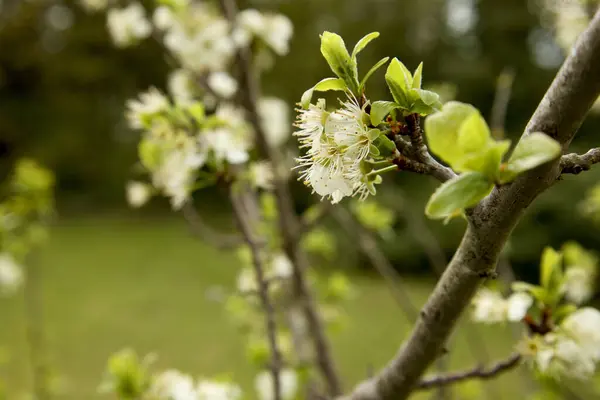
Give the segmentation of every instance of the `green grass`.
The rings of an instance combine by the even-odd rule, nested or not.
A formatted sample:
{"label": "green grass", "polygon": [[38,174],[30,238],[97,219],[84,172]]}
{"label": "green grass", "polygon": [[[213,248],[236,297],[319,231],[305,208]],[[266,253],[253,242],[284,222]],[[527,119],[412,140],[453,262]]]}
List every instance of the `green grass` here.
{"label": "green grass", "polygon": [[[49,359],[62,381],[60,399],[86,400],[99,398],[96,392],[108,355],[129,345],[140,353],[155,352],[159,354],[158,367],[173,367],[199,375],[209,376],[228,372],[247,389],[251,387],[253,370],[244,362],[243,337],[233,329],[221,304],[207,296],[207,289],[217,286],[232,287],[236,272],[236,261],[231,253],[218,251],[194,239],[180,221],[155,219],[91,218],[62,221],[53,231],[51,241],[39,257],[43,273],[43,296]],[[348,321],[343,330],[332,337],[335,357],[347,388],[385,364],[395,353],[408,332],[409,326],[382,281],[373,277],[353,277],[357,290],[356,296],[347,303]],[[8,350],[10,358],[0,371],[0,376],[8,383],[9,399],[16,399],[30,387],[22,295],[10,299],[0,299],[0,345]],[[465,322],[454,335],[449,347],[450,352],[446,357],[451,368],[472,366],[484,353],[478,348],[468,348],[474,334],[487,343],[486,350],[492,358],[508,355],[511,345],[511,336],[505,328],[474,327]],[[513,372],[485,387],[485,398],[504,399],[519,396],[518,372]],[[432,286],[432,282],[410,280],[408,287],[416,305],[422,305]],[[465,334],[467,328],[471,330],[470,336]],[[480,393],[471,398],[482,398]]]}

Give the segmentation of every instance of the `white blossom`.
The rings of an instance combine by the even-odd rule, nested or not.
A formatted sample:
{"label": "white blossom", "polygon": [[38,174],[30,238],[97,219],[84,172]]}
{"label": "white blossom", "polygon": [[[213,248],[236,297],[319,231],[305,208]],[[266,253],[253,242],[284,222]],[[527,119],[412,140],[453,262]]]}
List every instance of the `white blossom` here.
{"label": "white blossom", "polygon": [[161,399],[170,400],[200,400],[193,380],[191,376],[182,373],[176,370],[169,370],[160,374],[155,380],[150,390],[151,394]]}
{"label": "white blossom", "polygon": [[138,99],[127,100],[127,110],[126,114],[130,127],[134,129],[140,129],[147,125],[147,119],[158,113],[162,112],[170,107],[168,99],[158,89],[151,87],[148,91],[140,94]]}
{"label": "white blossom", "polygon": [[24,280],[24,275],[22,267],[18,265],[12,256],[7,253],[0,253],[0,294],[5,294],[9,295],[14,293],[22,284]]}
{"label": "white blossom", "polygon": [[240,271],[237,280],[237,288],[240,293],[250,293],[254,292],[258,290],[258,281],[256,277],[255,271],[251,268],[245,268]]}
{"label": "white blossom", "polygon": [[533,298],[528,294],[521,292],[514,293],[507,299],[503,298],[501,294],[487,288],[481,288],[472,301],[473,306],[472,319],[477,322],[492,324],[508,321],[516,322],[522,320],[533,303]]}
{"label": "white blossom", "polygon": [[130,181],[126,186],[126,192],[128,204],[134,208],[138,208],[142,206],[148,202],[152,195],[151,188],[146,184],[141,182],[135,181]]}
{"label": "white blossom", "polygon": [[216,111],[216,115],[225,125],[202,132],[198,140],[201,146],[207,150],[212,151],[217,162],[221,162],[226,161],[231,164],[241,164],[247,162],[249,158],[248,152],[252,146],[252,142],[251,131],[247,122],[246,122],[243,110],[230,104],[222,103]]}
{"label": "white blossom", "polygon": [[242,391],[237,385],[224,382],[201,380],[197,387],[197,391],[198,395],[197,400],[238,400],[242,398]]}
{"label": "white blossom", "polygon": [[254,186],[259,188],[266,189],[271,189],[273,186],[274,172],[272,166],[269,162],[265,161],[255,162],[250,164],[249,168],[250,176],[250,180]]}
{"label": "white blossom", "polygon": [[277,55],[286,55],[289,51],[289,42],[293,33],[293,26],[290,20],[286,16],[279,14],[263,14],[254,9],[247,9],[239,13],[237,19],[237,26],[233,34],[234,40],[238,46],[247,46],[251,41],[254,36],[264,41]]}
{"label": "white blossom", "polygon": [[147,38],[151,34],[152,26],[146,18],[146,11],[140,3],[134,2],[124,8],[113,8],[108,11],[107,16],[107,24],[109,32],[115,45],[119,47],[126,47],[134,44],[140,40]]}
{"label": "white blossom", "polygon": [[325,99],[320,99],[316,105],[310,104],[308,108],[299,110],[296,123],[294,124],[298,129],[292,135],[297,136],[300,144],[300,148],[308,148],[308,153],[307,158],[310,158],[311,155],[319,152],[321,146],[321,142],[325,129],[325,122],[330,114],[326,110]]}
{"label": "white blossom", "polygon": [[600,311],[594,308],[586,307],[578,310],[567,316],[560,326],[563,331],[577,342],[584,350],[588,354],[596,361],[600,361]]}
{"label": "white blossom", "polygon": [[[283,369],[279,371],[280,392],[282,400],[290,400],[294,399],[298,391],[298,377],[296,371],[289,369]],[[273,376],[270,371],[263,371],[257,375],[255,379],[255,388],[259,400],[275,400],[274,391]]]}
{"label": "white blossom", "polygon": [[595,268],[591,268],[587,266],[573,265],[567,267],[561,289],[567,299],[577,304],[581,304],[589,300],[594,295],[594,287],[596,276]]}
{"label": "white blossom", "polygon": [[106,10],[109,4],[109,0],[80,0],[80,3],[86,11],[91,13]]}
{"label": "white blossom", "polygon": [[289,107],[286,102],[280,99],[272,97],[267,97],[260,100],[258,106],[258,112],[261,119],[261,123],[267,139],[272,147],[278,147],[284,144],[289,139],[290,135]]}
{"label": "white blossom", "polygon": [[591,377],[595,370],[595,361],[576,341],[562,334],[550,333],[542,337],[538,337],[532,345],[534,364],[541,373],[558,378],[562,376],[567,376],[579,379],[585,379]]}
{"label": "white blossom", "polygon": [[156,28],[160,30],[167,30],[175,25],[176,19],[174,14],[171,8],[166,6],[162,5],[155,9],[153,16],[153,22]]}
{"label": "white blossom", "polygon": [[220,97],[227,99],[232,97],[238,89],[238,85],[236,80],[230,75],[227,72],[219,71],[210,74],[207,79],[207,83],[210,88],[214,93]]}
{"label": "white blossom", "polygon": [[168,86],[169,92],[177,104],[190,104],[193,100],[193,95],[192,91],[193,85],[192,79],[187,71],[183,69],[178,69],[171,72],[168,77]]}
{"label": "white blossom", "polygon": [[271,268],[273,276],[279,278],[283,279],[291,277],[293,273],[293,266],[289,258],[283,253],[276,253],[272,258],[271,264]]}

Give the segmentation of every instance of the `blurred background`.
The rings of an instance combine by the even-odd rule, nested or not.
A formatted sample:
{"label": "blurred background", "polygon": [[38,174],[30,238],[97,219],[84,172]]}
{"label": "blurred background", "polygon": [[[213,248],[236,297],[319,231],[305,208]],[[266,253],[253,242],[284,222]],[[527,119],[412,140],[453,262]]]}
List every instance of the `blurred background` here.
{"label": "blurred background", "polygon": [[[16,159],[23,156],[35,158],[56,173],[58,218],[53,225],[50,242],[36,258],[40,266],[47,351],[60,399],[95,399],[108,354],[130,345],[142,353],[154,351],[160,355],[158,363],[202,375],[228,373],[242,385],[251,385],[253,371],[243,363],[244,342],[228,320],[222,301],[235,282],[237,270],[234,255],[216,250],[191,235],[181,216],[170,211],[167,201],[156,199],[141,211],[127,208],[124,188],[136,159],[137,133],[129,131],[123,115],[125,101],[152,85],[164,87],[169,66],[158,42],[150,39],[131,49],[116,49],[110,42],[104,13],[91,14],[75,1],[0,0],[0,179],[5,179]],[[507,137],[518,138],[565,57],[553,14],[547,11],[544,1],[502,0],[371,0],[259,0],[241,2],[240,6],[274,10],[289,16],[295,28],[291,49],[264,78],[264,93],[281,97],[293,106],[307,88],[330,73],[319,52],[319,34],[325,30],[338,32],[350,46],[369,31],[382,33],[364,52],[359,62],[368,67],[384,56],[396,56],[412,69],[424,61],[424,85],[476,106],[486,118],[490,117],[499,75],[508,69],[515,73],[505,124]],[[333,336],[334,350],[347,385],[365,377],[391,358],[409,328],[381,280],[364,257],[356,256],[352,241],[341,232],[338,246],[342,255],[323,268],[336,267],[351,275],[357,293],[347,304],[343,325]],[[600,246],[600,227],[583,215],[578,205],[600,175],[600,169],[566,179],[538,198],[514,233],[507,253],[519,278],[535,280],[540,251],[547,245],[558,247],[567,240],[575,240],[591,250]],[[407,215],[421,215],[425,202],[437,183],[428,178],[401,173],[386,182],[390,189],[382,200],[397,212],[394,235],[380,241],[386,255],[408,283],[415,304],[422,304],[436,279],[427,254]],[[31,386],[22,295],[0,300],[0,344],[6,351],[0,355],[0,372],[8,384],[8,399],[16,399]],[[448,259],[459,242],[464,225],[460,220],[446,225],[422,220],[423,229],[434,236],[427,239]],[[207,188],[196,195],[199,212],[213,224],[231,230],[231,218],[223,195]],[[462,398],[509,398],[519,394],[516,372],[486,386],[471,383],[461,391]],[[465,321],[453,340],[448,357],[452,366],[469,366],[475,358],[462,332],[476,328]],[[476,334],[485,337],[490,357],[508,354],[512,341],[507,329],[483,328]],[[571,149],[578,152],[598,144],[600,114],[590,114]],[[385,83],[381,76],[371,79],[369,91],[373,99],[387,98]],[[312,200],[300,183],[293,185],[298,211],[302,211]],[[403,201],[396,201],[399,188]]]}

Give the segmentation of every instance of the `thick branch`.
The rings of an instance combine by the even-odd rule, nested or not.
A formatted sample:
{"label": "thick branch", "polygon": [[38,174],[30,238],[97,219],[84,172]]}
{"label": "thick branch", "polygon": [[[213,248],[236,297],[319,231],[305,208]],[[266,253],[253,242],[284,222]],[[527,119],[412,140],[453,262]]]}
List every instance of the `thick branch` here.
{"label": "thick branch", "polygon": [[493,378],[514,368],[519,365],[521,358],[521,354],[515,353],[505,360],[503,360],[486,369],[480,366],[477,367],[470,370],[444,375],[425,378],[418,383],[417,388],[419,390],[425,390],[441,386],[449,385],[472,379],[486,380]]}
{"label": "thick branch", "polygon": [[[510,184],[497,188],[474,209],[460,246],[424,307],[420,319],[394,359],[375,377],[360,384],[345,400],[405,400],[414,389],[423,373],[436,358],[463,312],[468,306],[484,278],[494,271],[500,253],[512,231],[528,206],[539,194],[552,185],[559,175],[559,164],[558,160],[528,172]],[[582,34],[539,105],[526,128],[524,135],[534,132],[545,132],[567,148],[583,121],[589,109],[600,93],[600,13],[598,13],[587,29]]]}
{"label": "thick branch", "polygon": [[216,231],[211,227],[205,223],[192,204],[188,202],[184,204],[182,211],[184,218],[188,224],[193,234],[199,237],[214,246],[220,249],[227,249],[236,247],[243,243],[243,238],[236,234],[229,234]]}
{"label": "thick branch", "polygon": [[594,148],[585,153],[586,154],[581,155],[574,153],[567,154],[561,157],[560,162],[560,169],[562,174],[578,174],[584,171],[587,171],[591,169],[592,165],[600,162],[600,148]]}
{"label": "thick branch", "polygon": [[[255,235],[256,228],[252,223],[252,211],[248,202],[248,197],[254,194],[247,192],[237,192],[232,187],[231,201],[238,226],[244,237],[244,239],[251,251],[253,265],[258,285],[258,293],[266,318],[266,328],[271,354],[271,361],[269,366],[273,377],[275,400],[281,400],[281,387],[279,370],[282,364],[282,358],[277,341],[277,332],[274,306],[268,294],[268,289],[269,285],[266,279],[264,269],[264,258],[263,250]],[[254,218],[255,223],[258,219]]]}
{"label": "thick branch", "polygon": [[[259,79],[253,64],[252,54],[249,48],[245,47],[239,50],[237,59],[241,77],[241,90],[243,97],[243,105],[247,112],[249,120],[256,134],[257,146],[262,157],[270,161],[274,167],[275,176],[274,187],[279,218],[279,228],[283,244],[283,249],[293,265],[293,290],[300,305],[303,309],[307,320],[310,333],[314,343],[317,360],[317,366],[327,384],[329,395],[334,396],[340,394],[341,390],[340,382],[336,372],[322,322],[316,310],[313,298],[305,277],[305,272],[308,268],[308,261],[299,244],[299,223],[295,213],[294,207],[288,185],[280,170],[281,163],[279,153],[270,146],[260,120],[257,106],[260,96]],[[230,22],[235,23],[237,8],[235,0],[219,0],[227,18]]]}

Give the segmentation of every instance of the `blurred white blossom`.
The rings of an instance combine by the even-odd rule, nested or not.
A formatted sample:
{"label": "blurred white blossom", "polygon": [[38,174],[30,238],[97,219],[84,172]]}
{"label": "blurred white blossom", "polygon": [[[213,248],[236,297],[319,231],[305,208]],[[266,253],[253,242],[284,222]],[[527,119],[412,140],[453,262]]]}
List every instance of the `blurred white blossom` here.
{"label": "blurred white blossom", "polygon": [[211,90],[219,97],[227,99],[232,97],[238,89],[238,85],[236,80],[230,75],[226,72],[221,71],[217,71],[210,74],[207,79],[207,83]]}
{"label": "blurred white blossom", "polygon": [[[279,371],[279,380],[282,400],[291,400],[296,397],[298,390],[298,377],[296,371],[289,369],[283,369]],[[255,379],[255,389],[259,400],[275,400],[274,391],[273,376],[270,371],[263,371],[257,375]]]}
{"label": "blurred white blossom", "polygon": [[173,98],[176,103],[181,104],[190,104],[193,100],[193,81],[190,75],[186,70],[182,69],[178,69],[173,71],[169,74],[168,81],[168,86],[169,92]]}
{"label": "blurred white blossom", "polygon": [[572,338],[596,361],[600,361],[600,313],[596,308],[586,307],[578,310],[569,315],[561,324],[561,328],[566,334]]}
{"label": "blurred white blossom", "polygon": [[272,167],[270,163],[266,161],[257,162],[251,163],[249,167],[250,177],[252,184],[256,187],[264,189],[271,189],[273,186],[274,173]]}
{"label": "blurred white blossom", "polygon": [[258,284],[255,272],[252,268],[243,268],[240,272],[237,279],[237,288],[240,293],[250,293],[254,292],[258,290]]}
{"label": "blurred white blossom", "polygon": [[110,2],[110,0],[80,0],[80,3],[86,11],[91,13],[105,10],[108,6]]}
{"label": "blurred white blossom", "polygon": [[272,276],[281,279],[283,279],[291,277],[293,273],[293,266],[291,262],[287,256],[283,253],[278,253],[273,255],[271,263],[271,270]]}
{"label": "blurred white blossom", "polygon": [[166,400],[198,400],[198,394],[195,387],[194,382],[192,377],[177,370],[167,370],[156,377],[150,390],[151,395]]}
{"label": "blurred white blossom", "polygon": [[237,385],[224,382],[201,380],[197,387],[197,391],[198,395],[197,400],[238,400],[242,398],[242,391]]}
{"label": "blurred white blossom", "polygon": [[561,289],[567,299],[577,304],[581,304],[592,298],[594,291],[595,273],[588,268],[581,266],[569,266],[565,272],[563,284]]}
{"label": "blurred white blossom", "polygon": [[212,150],[215,158],[218,162],[226,161],[231,164],[238,164],[245,163],[249,158],[248,152],[252,146],[252,133],[248,124],[243,110],[231,104],[221,104],[216,111],[216,116],[226,125],[202,132],[199,139],[201,146],[208,150]]}
{"label": "blurred white blossom", "polygon": [[268,141],[274,147],[278,147],[284,144],[291,136],[291,126],[289,118],[289,107],[286,102],[278,98],[272,97],[265,97],[260,100],[258,106],[258,112],[261,119],[262,126]]}
{"label": "blurred white blossom", "polygon": [[233,34],[234,40],[238,46],[247,46],[255,36],[260,39],[278,55],[286,55],[289,51],[289,42],[293,33],[293,26],[290,20],[286,16],[279,14],[275,14],[261,13],[254,9],[247,9],[239,13],[237,19],[237,26]]}
{"label": "blurred white blossom", "polygon": [[150,23],[147,19],[145,9],[140,3],[134,2],[124,8],[113,8],[108,11],[107,16],[107,23],[108,29],[114,43],[118,47],[126,47],[134,44],[143,39],[147,38],[152,33],[152,27]]}
{"label": "blurred white blossom", "polygon": [[126,186],[126,194],[127,200],[129,205],[135,208],[139,208],[148,202],[152,195],[152,190],[150,186],[144,183],[136,181],[130,181]]}
{"label": "blurred white blossom", "polygon": [[127,109],[126,116],[131,128],[136,129],[140,129],[147,126],[147,120],[155,114],[159,113],[169,108],[170,105],[168,99],[158,89],[151,87],[148,91],[140,94],[138,99],[134,99],[127,101]]}
{"label": "blurred white blossom", "polygon": [[7,253],[0,253],[0,294],[4,294],[9,295],[14,293],[24,282],[24,275],[22,267],[18,265],[12,256]]}
{"label": "blurred white blossom", "polygon": [[474,298],[472,304],[473,304],[472,319],[477,322],[488,323],[499,323],[509,321],[516,322],[522,320],[530,306],[533,304],[533,298],[527,294],[520,292],[514,293],[506,299],[498,292],[485,288],[481,288]]}
{"label": "blurred white blossom", "polygon": [[161,5],[154,10],[153,17],[153,22],[156,28],[160,30],[166,30],[174,26],[176,22],[175,16],[172,10],[168,6]]}

